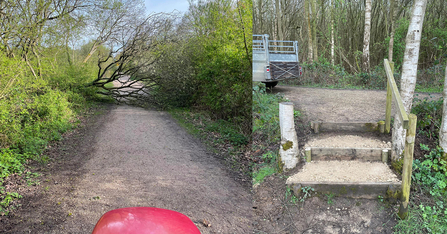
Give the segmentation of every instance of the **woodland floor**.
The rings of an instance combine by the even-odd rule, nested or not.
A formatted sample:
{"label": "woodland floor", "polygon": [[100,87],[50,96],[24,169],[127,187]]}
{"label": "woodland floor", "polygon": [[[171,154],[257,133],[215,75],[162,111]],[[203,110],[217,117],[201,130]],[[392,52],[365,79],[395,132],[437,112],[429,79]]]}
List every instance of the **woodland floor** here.
{"label": "woodland floor", "polygon": [[[291,193],[287,190],[285,182],[288,177],[297,173],[304,163],[302,161],[298,168],[280,175],[273,175],[265,179],[263,183],[256,187],[253,195],[255,215],[255,233],[392,233],[398,218],[396,214],[398,207],[397,201],[391,201],[380,199],[358,199],[338,197],[332,197],[322,194],[310,193],[311,197],[300,201],[302,197],[295,200],[291,199]],[[296,125],[300,148],[304,146],[312,136],[309,126],[309,120],[315,121],[342,122],[376,122],[385,118],[386,91],[346,90],[339,90],[315,88],[308,88],[285,86],[277,86],[272,92],[282,94],[294,104],[296,109],[300,110],[304,115],[303,119]],[[421,157],[422,152],[415,147],[415,158]],[[419,99],[429,94],[418,94]],[[435,98],[439,98],[441,94],[434,94]],[[324,142],[331,145],[338,142]],[[415,145],[419,145],[418,138]],[[378,141],[383,143],[387,144],[388,142]],[[356,142],[348,142],[352,145]]]}
{"label": "woodland floor", "polygon": [[[0,217],[0,233],[91,233],[96,223],[103,214],[110,210],[123,207],[142,206],[156,207],[175,210],[188,216],[199,228],[202,233],[249,233],[252,229],[252,205],[250,185],[238,180],[236,175],[229,170],[219,158],[212,154],[195,138],[190,135],[174,121],[168,113],[123,105],[119,106],[111,105],[84,121],[84,126],[66,134],[63,140],[56,143],[44,153],[50,158],[46,165],[36,164],[32,165],[32,171],[40,174],[38,184],[28,186],[24,177],[12,176],[4,183],[9,191],[17,191],[23,195],[21,207],[8,216]],[[204,223],[212,226],[205,227]]]}

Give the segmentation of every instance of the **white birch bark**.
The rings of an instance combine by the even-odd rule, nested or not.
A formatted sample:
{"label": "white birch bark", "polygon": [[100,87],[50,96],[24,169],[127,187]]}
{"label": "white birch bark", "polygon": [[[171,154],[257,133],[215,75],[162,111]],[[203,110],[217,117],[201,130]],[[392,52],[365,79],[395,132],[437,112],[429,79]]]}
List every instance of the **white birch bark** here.
{"label": "white birch bark", "polygon": [[366,0],[365,5],[365,26],[364,31],[363,50],[363,69],[361,69],[365,72],[369,72],[370,62],[370,52],[369,48],[370,43],[371,19],[371,0]]}
{"label": "white birch bark", "polygon": [[447,152],[447,67],[446,65],[445,78],[443,93],[443,99],[444,97],[443,104],[442,119],[441,126],[439,134],[439,143],[440,147],[444,150],[445,153],[444,153],[443,158],[445,159],[446,154],[444,154]]}
{"label": "white birch bark", "polygon": [[305,14],[307,15],[306,19],[307,18],[308,44],[308,59],[310,63],[313,63],[313,44],[312,37],[311,20],[309,5],[309,1],[311,0],[305,0]]}
{"label": "white birch bark", "polygon": [[[427,4],[427,0],[415,0],[414,3],[408,31],[406,38],[406,46],[402,68],[401,90],[400,93],[405,110],[408,114],[410,112],[416,84],[417,70],[422,29],[426,6]],[[396,113],[392,134],[392,151],[393,149],[392,159],[397,160],[402,155],[405,144],[405,139],[406,131],[403,129],[402,124]]]}

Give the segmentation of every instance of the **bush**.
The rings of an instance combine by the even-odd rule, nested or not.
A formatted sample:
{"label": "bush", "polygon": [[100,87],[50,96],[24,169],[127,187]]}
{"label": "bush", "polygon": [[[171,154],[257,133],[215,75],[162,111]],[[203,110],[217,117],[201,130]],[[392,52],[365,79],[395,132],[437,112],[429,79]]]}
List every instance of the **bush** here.
{"label": "bush", "polygon": [[417,133],[426,137],[435,142],[438,142],[439,130],[441,125],[442,113],[443,98],[436,100],[432,100],[432,97],[426,97],[423,99],[419,99],[416,94],[412,108],[411,112],[417,115]]}

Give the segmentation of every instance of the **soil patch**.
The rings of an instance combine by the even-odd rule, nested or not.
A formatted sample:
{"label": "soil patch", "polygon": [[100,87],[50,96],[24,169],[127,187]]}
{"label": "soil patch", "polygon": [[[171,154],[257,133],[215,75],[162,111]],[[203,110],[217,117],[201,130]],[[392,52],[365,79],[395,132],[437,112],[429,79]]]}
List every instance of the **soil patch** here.
{"label": "soil patch", "polygon": [[311,193],[311,198],[305,198],[301,197],[294,199],[290,194],[285,185],[286,180],[285,176],[274,175],[269,177],[260,185],[254,189],[254,206],[255,214],[257,218],[255,222],[255,233],[267,234],[274,233],[288,234],[301,233],[364,233],[368,234],[383,233],[393,233],[392,228],[396,223],[396,218],[397,206],[387,201],[381,202],[369,199],[354,199],[339,197],[331,197],[321,194]]}

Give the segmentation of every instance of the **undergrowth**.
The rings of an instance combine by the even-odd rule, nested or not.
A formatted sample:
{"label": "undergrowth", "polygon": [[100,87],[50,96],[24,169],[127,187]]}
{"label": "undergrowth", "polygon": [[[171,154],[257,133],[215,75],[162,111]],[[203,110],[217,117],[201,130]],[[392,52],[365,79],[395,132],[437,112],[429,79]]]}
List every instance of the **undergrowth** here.
{"label": "undergrowth", "polygon": [[[386,75],[383,64],[372,68],[370,73],[361,72],[357,73],[351,73],[345,70],[342,66],[336,65],[332,65],[326,61],[319,61],[321,62],[307,63],[302,63],[303,74],[300,78],[282,81],[283,84],[290,85],[297,85],[309,87],[316,87],[342,89],[356,89],[379,90],[386,90]],[[442,92],[444,77],[444,72],[438,64],[432,67],[424,70],[418,71],[416,88],[415,92]],[[400,85],[400,79],[401,73],[395,70],[394,77],[399,88]]]}
{"label": "undergrowth", "polygon": [[278,171],[278,162],[279,152],[278,145],[280,141],[279,110],[279,103],[286,100],[279,94],[271,94],[267,93],[265,85],[261,83],[253,86],[253,107],[252,105],[253,113],[252,151],[256,153],[252,156],[254,163],[252,168],[253,174],[253,183],[256,184],[261,183],[265,177],[273,174]]}
{"label": "undergrowth", "polygon": [[413,161],[412,188],[410,195],[410,199],[409,214],[406,220],[400,220],[395,227],[395,233],[447,233],[447,162],[443,155],[443,151],[438,145],[438,136],[442,115],[441,116],[442,106],[442,99],[438,100],[431,100],[428,98],[421,100],[416,97],[413,107],[412,112],[418,116],[417,133],[417,138],[426,138],[435,146],[430,148],[428,145],[420,144],[420,149],[424,152],[424,156]]}
{"label": "undergrowth", "polygon": [[242,126],[238,125],[238,121],[224,120],[223,119],[215,120],[208,114],[205,112],[194,112],[187,108],[178,108],[169,110],[169,112],[178,122],[184,128],[191,134],[199,138],[208,145],[208,147],[216,153],[220,154],[224,152],[224,160],[229,163],[233,170],[241,172],[247,176],[249,176],[250,172],[248,159],[244,154],[250,141],[250,136],[246,135]]}

